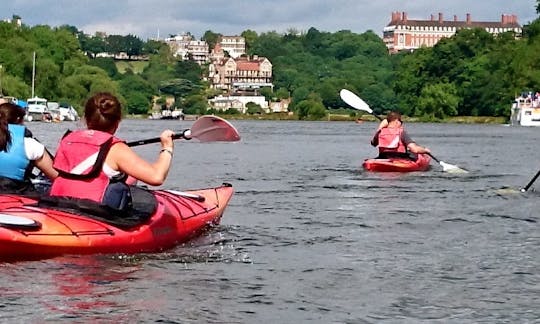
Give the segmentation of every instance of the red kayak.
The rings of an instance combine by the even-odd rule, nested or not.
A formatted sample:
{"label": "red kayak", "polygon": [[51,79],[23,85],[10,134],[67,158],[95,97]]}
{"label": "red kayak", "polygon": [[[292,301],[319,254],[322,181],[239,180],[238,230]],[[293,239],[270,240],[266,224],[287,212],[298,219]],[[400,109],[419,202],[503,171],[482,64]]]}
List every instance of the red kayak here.
{"label": "red kayak", "polygon": [[396,158],[380,159],[376,158],[368,159],[364,160],[363,164],[363,168],[368,171],[381,172],[403,172],[424,171],[428,170],[430,166],[431,157],[426,154],[418,154],[417,160],[413,160],[405,158]]}
{"label": "red kayak", "polygon": [[[145,197],[149,200],[146,217],[136,224],[130,224],[129,220],[123,219],[124,223],[113,224],[117,219],[100,216],[94,217],[77,209],[54,206],[43,206],[42,202],[35,199],[16,195],[0,194],[0,261],[43,259],[68,254],[105,254],[116,253],[125,254],[157,252],[173,247],[194,237],[213,224],[218,224],[225,209],[233,193],[231,184],[224,184],[220,187],[182,192],[165,190],[145,190]],[[136,203],[134,194],[134,209],[145,205]]]}

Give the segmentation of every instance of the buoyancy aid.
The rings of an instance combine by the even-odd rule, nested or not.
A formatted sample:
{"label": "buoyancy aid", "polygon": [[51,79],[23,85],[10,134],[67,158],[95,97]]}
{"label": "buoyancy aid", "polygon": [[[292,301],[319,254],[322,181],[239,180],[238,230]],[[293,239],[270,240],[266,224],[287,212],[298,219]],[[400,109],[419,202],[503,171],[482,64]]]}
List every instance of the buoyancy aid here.
{"label": "buoyancy aid", "polygon": [[378,137],[378,145],[380,153],[387,152],[391,152],[406,153],[407,149],[402,140],[401,139],[403,131],[403,127],[385,127],[380,130]]}
{"label": "buoyancy aid", "polygon": [[27,174],[30,164],[30,160],[27,158],[24,139],[26,132],[26,127],[22,126],[23,125],[8,124],[8,129],[11,134],[11,145],[8,146],[8,152],[2,151],[0,153],[0,165],[3,165],[0,169],[0,177],[23,181]]}
{"label": "buoyancy aid", "polygon": [[[119,181],[114,181],[107,176],[103,171],[103,165],[108,152],[113,145],[122,141],[109,133],[93,130],[80,130],[70,132],[62,138],[54,159],[53,166],[59,173],[59,176],[54,180],[50,190],[50,196],[64,196],[83,199],[88,199],[118,209],[122,209],[122,206],[111,206],[115,204],[107,203],[112,198],[109,196],[117,194],[115,188]],[[125,183],[121,183],[122,187],[126,187]]]}

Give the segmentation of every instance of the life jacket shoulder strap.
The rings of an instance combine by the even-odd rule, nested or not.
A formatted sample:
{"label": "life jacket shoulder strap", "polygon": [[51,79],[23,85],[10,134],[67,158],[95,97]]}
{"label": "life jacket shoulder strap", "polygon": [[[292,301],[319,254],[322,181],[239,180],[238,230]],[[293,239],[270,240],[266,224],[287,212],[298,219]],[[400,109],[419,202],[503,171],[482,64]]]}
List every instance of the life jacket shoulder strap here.
{"label": "life jacket shoulder strap", "polygon": [[[110,137],[107,141],[102,144],[98,153],[95,164],[94,164],[89,172],[85,174],[75,174],[71,173],[55,168],[59,173],[60,176],[68,179],[79,180],[84,180],[93,179],[98,177],[102,169],[107,155],[111,148],[113,143],[114,137]],[[64,136],[68,135],[67,131]]]}

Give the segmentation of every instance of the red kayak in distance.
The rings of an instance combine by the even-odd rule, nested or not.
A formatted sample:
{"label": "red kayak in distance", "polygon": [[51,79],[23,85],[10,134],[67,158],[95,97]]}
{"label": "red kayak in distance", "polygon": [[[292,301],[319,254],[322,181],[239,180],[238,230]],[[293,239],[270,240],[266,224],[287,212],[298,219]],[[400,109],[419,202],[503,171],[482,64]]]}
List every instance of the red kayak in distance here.
{"label": "red kayak in distance", "polygon": [[364,160],[363,164],[363,168],[368,171],[379,172],[404,172],[425,171],[429,170],[430,166],[431,157],[426,154],[418,154],[417,160],[413,160],[405,158],[393,158],[383,159],[373,158]]}
{"label": "red kayak in distance", "polygon": [[[145,190],[144,197],[149,201],[146,215],[138,223],[130,224],[122,218],[116,218],[115,221],[121,220],[123,223],[113,225],[108,217],[90,217],[85,213],[75,209],[46,206],[32,198],[10,194],[0,194],[0,261],[16,261],[44,259],[63,255],[96,254],[126,254],[159,252],[171,248],[196,236],[212,225],[218,224],[233,194],[233,187],[229,184],[224,184],[218,187],[181,192],[168,190]],[[144,205],[134,200],[134,207]]]}

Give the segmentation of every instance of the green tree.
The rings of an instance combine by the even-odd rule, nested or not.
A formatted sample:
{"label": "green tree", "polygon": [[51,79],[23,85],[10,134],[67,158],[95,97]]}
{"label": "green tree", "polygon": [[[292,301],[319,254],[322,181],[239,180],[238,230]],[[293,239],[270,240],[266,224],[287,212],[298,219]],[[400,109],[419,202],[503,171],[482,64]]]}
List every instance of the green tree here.
{"label": "green tree", "polygon": [[202,37],[202,40],[206,41],[210,49],[213,49],[215,46],[221,34],[217,33],[212,32],[214,31],[208,30],[207,30]]}
{"label": "green tree", "polygon": [[459,100],[455,86],[450,83],[439,83],[435,84],[431,84],[427,85],[422,89],[418,104],[423,116],[427,116],[431,119],[442,119],[447,116],[453,116],[457,115],[457,108]]}
{"label": "green tree", "polygon": [[258,37],[258,34],[254,31],[249,29],[244,31],[241,34],[242,37],[244,37],[246,45],[246,48],[249,50],[253,43],[254,44]]}
{"label": "green tree", "polygon": [[181,102],[181,99],[194,91],[199,89],[199,86],[195,84],[189,80],[185,79],[171,79],[160,83],[159,90],[165,94],[169,94],[175,97],[175,102]]}
{"label": "green tree", "polygon": [[123,97],[126,98],[126,108],[128,113],[135,114],[142,114],[147,113],[151,105],[151,103],[154,93],[153,87],[139,75],[131,73],[126,73],[119,82],[119,90]]}
{"label": "green tree", "polygon": [[182,100],[182,105],[181,105],[184,113],[187,114],[197,114],[199,115],[204,114],[207,112],[208,106],[207,101],[205,97],[201,95],[191,95]]}

